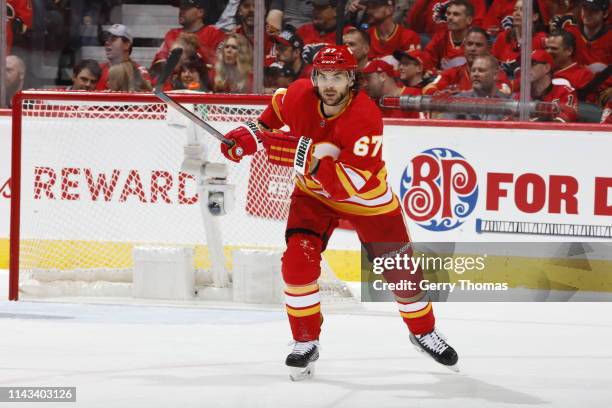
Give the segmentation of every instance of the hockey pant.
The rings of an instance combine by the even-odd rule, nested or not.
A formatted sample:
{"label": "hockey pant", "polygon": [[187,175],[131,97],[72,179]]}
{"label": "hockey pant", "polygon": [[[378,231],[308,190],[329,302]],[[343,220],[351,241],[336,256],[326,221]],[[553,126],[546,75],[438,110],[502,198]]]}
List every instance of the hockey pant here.
{"label": "hockey pant", "polygon": [[[296,189],[292,196],[286,231],[287,248],[282,257],[282,273],[285,284],[285,300],[288,317],[294,341],[309,341],[319,339],[322,321],[318,280],[321,273],[321,256],[334,229],[338,226],[340,217],[351,223],[370,258],[406,253],[412,254],[406,246],[410,241],[403,215],[399,208],[391,213],[380,215],[357,215],[341,214],[330,208],[320,201]],[[424,334],[433,330],[435,322],[432,306],[426,293],[419,290],[411,291],[393,291],[401,316],[411,332],[415,334]],[[387,282],[398,281],[405,277],[405,271],[396,271],[390,270],[382,274]],[[422,278],[422,271],[418,270],[410,279],[418,283]],[[378,243],[395,243],[382,245]]]}

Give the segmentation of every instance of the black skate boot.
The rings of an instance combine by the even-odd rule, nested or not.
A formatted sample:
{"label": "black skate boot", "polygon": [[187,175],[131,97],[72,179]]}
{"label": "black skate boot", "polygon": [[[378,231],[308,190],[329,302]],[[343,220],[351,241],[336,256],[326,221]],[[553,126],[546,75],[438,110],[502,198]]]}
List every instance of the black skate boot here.
{"label": "black skate boot", "polygon": [[458,360],[458,356],[456,352],[435,329],[428,334],[418,335],[410,334],[410,340],[417,349],[418,350],[427,354],[437,362],[447,367],[453,371],[459,372],[459,368],[457,364]]}
{"label": "black skate boot", "polygon": [[290,368],[290,379],[293,381],[299,381],[310,378],[314,375],[314,363],[319,357],[319,341],[309,341],[307,342],[295,342],[292,352],[287,357],[285,363]]}

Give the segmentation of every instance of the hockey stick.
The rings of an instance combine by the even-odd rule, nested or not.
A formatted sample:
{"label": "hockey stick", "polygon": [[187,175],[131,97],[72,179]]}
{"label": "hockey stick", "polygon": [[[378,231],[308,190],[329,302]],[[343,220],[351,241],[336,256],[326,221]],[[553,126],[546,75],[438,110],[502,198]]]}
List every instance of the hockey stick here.
{"label": "hockey stick", "polygon": [[205,130],[212,136],[219,140],[221,142],[230,147],[234,146],[234,141],[225,138],[223,134],[198,116],[174,100],[168,95],[162,91],[164,85],[178,64],[183,50],[179,46],[171,51],[169,56],[158,78],[158,81],[153,91],[156,96],[179,112],[181,114]]}

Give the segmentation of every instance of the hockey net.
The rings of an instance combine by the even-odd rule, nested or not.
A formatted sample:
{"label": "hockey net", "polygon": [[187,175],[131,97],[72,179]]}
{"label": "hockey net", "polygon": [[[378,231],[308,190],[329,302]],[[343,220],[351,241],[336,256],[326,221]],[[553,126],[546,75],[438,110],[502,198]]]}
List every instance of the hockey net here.
{"label": "hockey net", "polygon": [[[151,94],[129,94],[27,91],[23,93],[21,103],[13,108],[13,183],[19,183],[19,192],[13,187],[11,225],[11,297],[70,296],[130,296],[134,247],[138,245],[171,246],[187,246],[195,248],[196,285],[213,285],[209,271],[211,262],[195,178],[181,170],[187,133],[198,132],[210,162],[228,163],[219,152],[219,142],[176,115]],[[231,276],[233,250],[243,248],[282,250],[284,246],[284,231],[293,181],[292,169],[269,164],[262,152],[243,160],[239,164],[230,164],[228,181],[236,186],[235,207],[229,214],[216,218],[222,235],[225,268]],[[184,104],[223,133],[242,122],[255,119],[267,104],[269,98],[262,96],[245,97],[195,94],[177,94],[173,98]],[[351,298],[350,289],[325,267],[320,282],[325,302]]]}

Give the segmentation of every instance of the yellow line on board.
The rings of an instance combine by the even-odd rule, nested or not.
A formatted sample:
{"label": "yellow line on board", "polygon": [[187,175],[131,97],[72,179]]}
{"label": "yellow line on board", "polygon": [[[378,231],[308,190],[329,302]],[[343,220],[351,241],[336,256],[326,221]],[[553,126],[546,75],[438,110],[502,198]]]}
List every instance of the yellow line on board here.
{"label": "yellow line on board", "polygon": [[[519,287],[537,289],[565,289],[569,287],[584,291],[612,292],[612,260],[557,259],[510,256],[488,256],[485,263],[486,267],[485,272],[472,271],[461,274],[449,273],[450,282],[455,282],[461,279],[468,279],[474,282],[507,283],[509,287]],[[48,241],[22,241],[22,266],[26,262],[31,263],[23,267],[31,267],[62,270],[96,268],[123,269],[133,267],[132,251],[134,246],[139,244],[129,243],[78,241]],[[338,279],[357,282],[361,280],[361,260],[359,251],[327,249],[323,255]],[[210,267],[210,260],[207,246],[196,245],[194,254],[195,268],[206,269]],[[9,239],[0,239],[0,268],[7,269],[9,261]],[[246,247],[226,246],[224,250],[227,268],[232,270],[232,251],[238,249],[246,249]],[[464,258],[470,254],[461,254]]]}

